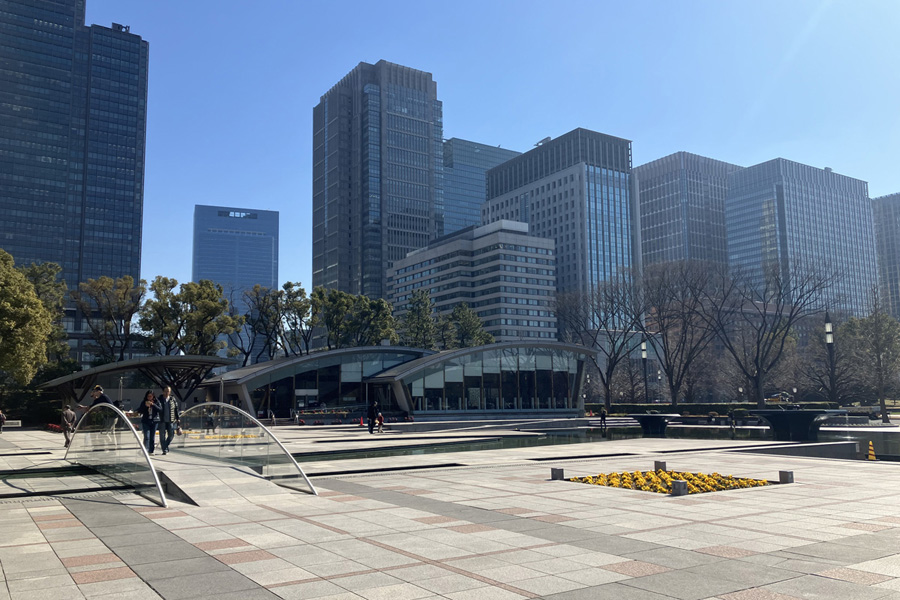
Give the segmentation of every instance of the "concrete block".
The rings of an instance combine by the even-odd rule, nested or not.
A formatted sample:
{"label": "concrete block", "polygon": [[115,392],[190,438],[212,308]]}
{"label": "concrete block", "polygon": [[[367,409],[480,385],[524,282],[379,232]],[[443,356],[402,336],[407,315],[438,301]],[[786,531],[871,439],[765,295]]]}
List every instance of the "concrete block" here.
{"label": "concrete block", "polygon": [[667,471],[666,462],[664,461],[654,461],[654,471],[660,471],[658,470]]}
{"label": "concrete block", "polygon": [[551,468],[551,480],[561,480],[565,479],[564,474],[564,468]]}
{"label": "concrete block", "polygon": [[683,480],[674,480],[672,483],[672,490],[671,495],[676,496],[683,496],[688,494],[687,482]]}
{"label": "concrete block", "polygon": [[783,484],[790,483],[794,483],[794,476],[793,471],[779,471],[779,483]]}

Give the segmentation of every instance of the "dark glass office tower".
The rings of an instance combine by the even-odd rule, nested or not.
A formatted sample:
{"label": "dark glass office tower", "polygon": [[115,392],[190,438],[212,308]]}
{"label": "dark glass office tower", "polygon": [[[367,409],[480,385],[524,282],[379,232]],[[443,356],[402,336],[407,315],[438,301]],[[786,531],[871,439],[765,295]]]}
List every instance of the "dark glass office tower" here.
{"label": "dark glass office tower", "polygon": [[11,0],[0,3],[0,247],[11,253],[19,265],[52,261],[63,266],[62,274],[70,288],[89,278],[132,276],[139,279],[140,269],[148,63],[148,43],[122,25],[85,27],[85,0]]}
{"label": "dark glass office tower", "polygon": [[380,60],[376,65],[361,63],[325,94],[313,111],[313,286],[323,286],[375,298],[386,298],[386,272],[391,263],[424,246],[444,231],[444,210],[442,196],[442,109],[431,74]]}
{"label": "dark glass office tower", "polygon": [[443,159],[444,175],[443,179],[444,221],[444,234],[449,234],[473,225],[481,225],[481,209],[486,197],[486,171],[517,156],[519,152],[456,138],[452,138],[443,142]]}
{"label": "dark glass office tower", "polygon": [[724,208],[727,188],[728,174],[742,168],[735,165],[685,152],[678,152],[634,168],[634,186],[640,213],[640,241],[642,261],[644,265],[681,260],[695,260],[727,266],[727,252]]}
{"label": "dark glass office tower", "polygon": [[258,285],[276,290],[279,285],[278,276],[279,213],[275,211],[227,207],[195,205],[192,269],[192,281],[197,282],[204,279],[216,282],[222,286],[228,298],[243,305],[241,293]]}
{"label": "dark glass office tower", "polygon": [[823,268],[836,275],[835,286],[828,292],[832,298],[831,307],[854,317],[867,314],[871,294],[876,282],[876,266],[873,215],[866,182],[835,173],[829,168],[821,169],[779,158],[734,172],[729,175],[726,209],[726,224],[730,267],[743,269],[761,280],[765,265],[776,264],[783,275],[790,275],[794,269]]}
{"label": "dark glass office tower", "polygon": [[631,200],[631,141],[580,128],[552,140],[545,138],[539,146],[487,172],[487,199],[482,210],[483,222],[487,224],[502,219],[529,223],[532,235],[554,239],[556,246],[557,288],[560,293],[575,291],[588,292],[633,265],[632,225],[634,216]]}
{"label": "dark glass office tower", "polygon": [[872,199],[880,291],[890,313],[896,318],[900,319],[900,192]]}

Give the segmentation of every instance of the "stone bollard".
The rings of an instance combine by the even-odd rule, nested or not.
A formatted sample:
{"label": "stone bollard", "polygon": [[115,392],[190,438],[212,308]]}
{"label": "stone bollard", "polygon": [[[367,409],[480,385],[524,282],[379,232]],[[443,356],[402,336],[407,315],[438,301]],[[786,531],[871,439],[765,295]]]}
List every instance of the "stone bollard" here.
{"label": "stone bollard", "polygon": [[687,482],[683,480],[674,480],[672,483],[672,487],[671,496],[683,496],[688,494]]}
{"label": "stone bollard", "polygon": [[565,480],[564,473],[564,468],[551,468],[551,480]]}
{"label": "stone bollard", "polygon": [[666,462],[664,461],[654,461],[654,471],[667,471]]}
{"label": "stone bollard", "polygon": [[793,471],[779,471],[779,483],[783,484],[790,483],[794,483],[794,476]]}

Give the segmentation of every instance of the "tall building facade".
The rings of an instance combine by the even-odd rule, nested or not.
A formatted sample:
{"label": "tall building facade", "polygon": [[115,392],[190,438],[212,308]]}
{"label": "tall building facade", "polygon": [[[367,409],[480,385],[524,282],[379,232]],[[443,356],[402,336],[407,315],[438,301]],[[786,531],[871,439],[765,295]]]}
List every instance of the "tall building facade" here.
{"label": "tall building facade", "polygon": [[631,199],[631,141],[580,128],[553,140],[546,139],[537,147],[487,172],[487,200],[482,209],[483,223],[491,223],[501,219],[528,222],[532,235],[552,239],[555,243],[558,292],[588,291],[634,264],[632,238],[634,217]]}
{"label": "tall building facade", "polygon": [[529,235],[528,224],[501,220],[484,226],[471,226],[443,237],[397,261],[388,272],[389,300],[393,305],[395,317],[403,318],[413,291],[422,288],[428,290],[437,314],[449,315],[457,304],[464,302],[481,317],[485,331],[493,335],[496,341],[527,339],[555,340],[557,336],[557,322],[554,311],[556,288],[556,272],[553,240]]}
{"label": "tall building facade", "polygon": [[449,234],[473,225],[481,225],[481,209],[486,197],[486,173],[489,169],[499,165],[521,154],[515,151],[456,138],[452,138],[443,142],[443,168],[444,234]]}
{"label": "tall building facade", "polygon": [[[61,264],[62,276],[71,289],[89,278],[130,276],[140,278],[149,44],[124,25],[85,26],[85,0],[18,0],[3,2],[0,8],[0,247],[13,255],[17,265],[48,262]],[[81,327],[70,311],[64,322],[74,347]]]}
{"label": "tall building facade", "polygon": [[726,238],[725,203],[729,173],[737,171],[739,166],[685,152],[678,152],[634,168],[634,188],[640,215],[640,247],[642,263],[646,265],[683,260],[697,260],[725,266],[728,260]]}
{"label": "tall building facade", "polygon": [[313,111],[313,284],[373,298],[386,298],[386,273],[390,264],[442,234],[444,227],[444,210],[442,197],[443,139],[442,106],[431,74],[380,60],[376,65],[361,63],[325,94]]}
{"label": "tall building facade", "polygon": [[900,192],[872,199],[880,291],[890,313],[896,318],[900,319]]}
{"label": "tall building facade", "polygon": [[258,285],[272,289],[279,288],[278,272],[279,213],[275,211],[228,207],[195,205],[192,269],[192,280],[196,282],[205,279],[213,281],[222,286],[227,297],[244,311],[246,307],[241,293]]}
{"label": "tall building facade", "polygon": [[836,275],[835,285],[829,292],[832,307],[853,316],[865,315],[876,280],[876,266],[873,215],[866,182],[835,173],[829,168],[821,169],[779,158],[734,172],[729,175],[726,209],[726,224],[730,265],[760,279],[767,265],[777,265],[784,276],[807,268],[822,268]]}

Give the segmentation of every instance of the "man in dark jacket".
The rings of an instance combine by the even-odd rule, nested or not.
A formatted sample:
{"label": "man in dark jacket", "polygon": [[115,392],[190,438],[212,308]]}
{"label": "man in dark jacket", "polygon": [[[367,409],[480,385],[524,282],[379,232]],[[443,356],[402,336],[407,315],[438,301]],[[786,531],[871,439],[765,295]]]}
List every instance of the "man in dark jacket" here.
{"label": "man in dark jacket", "polygon": [[177,398],[173,396],[171,387],[166,386],[161,396],[158,400],[162,406],[161,417],[159,428],[160,442],[163,456],[168,453],[169,446],[175,435],[175,431],[180,421],[180,412],[177,405]]}

